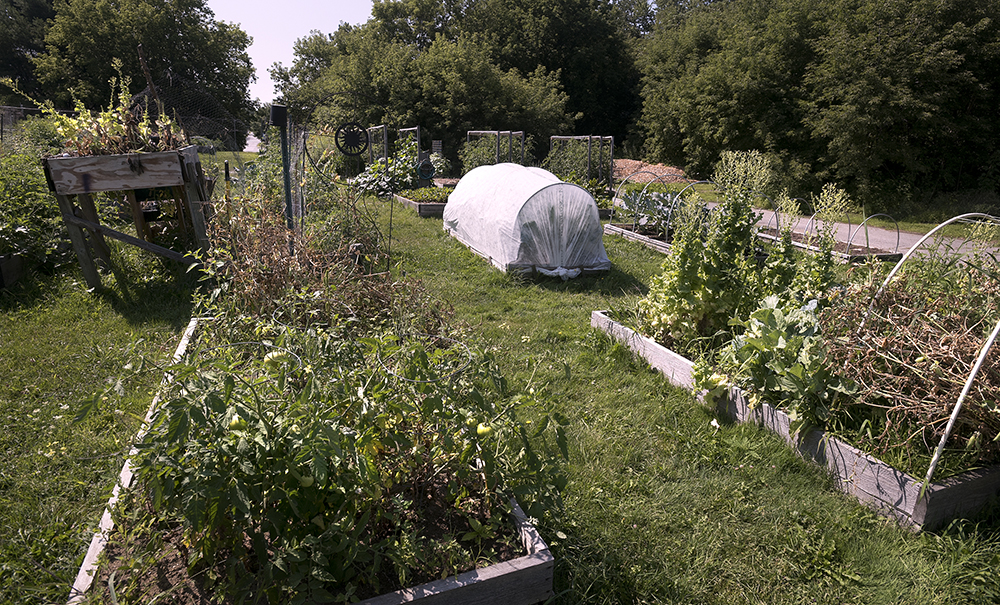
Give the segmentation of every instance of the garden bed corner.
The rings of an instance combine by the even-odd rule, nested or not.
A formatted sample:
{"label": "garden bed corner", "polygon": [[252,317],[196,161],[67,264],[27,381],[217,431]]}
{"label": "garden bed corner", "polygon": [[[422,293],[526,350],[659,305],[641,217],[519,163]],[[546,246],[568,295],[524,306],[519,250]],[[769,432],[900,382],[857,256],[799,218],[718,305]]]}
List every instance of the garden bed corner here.
{"label": "garden bed corner", "polygon": [[[884,516],[917,530],[932,530],[942,526],[952,519],[973,514],[997,498],[1000,493],[1000,466],[973,470],[929,485],[921,499],[922,482],[849,445],[821,431],[812,431],[804,435],[794,436],[789,429],[790,420],[784,412],[765,403],[751,409],[744,392],[734,387],[727,398],[722,398],[717,406],[718,413],[739,422],[752,422],[778,434],[801,454],[826,467],[832,474],[839,488]],[[593,311],[590,324],[628,347],[667,377],[673,384],[688,389],[693,387],[692,369],[693,362],[631,329],[609,318],[605,312]]]}

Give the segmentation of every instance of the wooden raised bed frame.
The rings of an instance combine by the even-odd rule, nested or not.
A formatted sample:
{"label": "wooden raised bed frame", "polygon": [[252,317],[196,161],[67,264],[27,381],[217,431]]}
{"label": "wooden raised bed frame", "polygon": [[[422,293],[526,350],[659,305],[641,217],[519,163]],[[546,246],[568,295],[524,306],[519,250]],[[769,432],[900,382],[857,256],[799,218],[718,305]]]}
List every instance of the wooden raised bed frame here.
{"label": "wooden raised bed frame", "polygon": [[[424,605],[530,605],[546,601],[553,596],[554,558],[548,547],[515,500],[511,500],[515,525],[527,554],[512,560],[498,563],[435,581],[385,594],[362,601],[360,605],[396,605],[417,601]],[[78,605],[84,601],[97,574],[98,562],[114,527],[111,511],[117,503],[122,489],[129,489],[134,477],[130,460],[126,460],[73,585],[67,605]],[[188,324],[174,353],[173,361],[178,363],[184,354],[198,325],[198,318],[193,318]],[[152,401],[145,418],[144,427],[149,427],[160,402],[158,394]],[[136,443],[142,440],[145,428],[136,437]],[[134,447],[129,456],[136,454]]]}
{"label": "wooden raised bed frame", "polygon": [[[72,157],[52,157],[43,159],[43,166],[50,190],[54,193],[87,284],[92,288],[100,288],[101,282],[94,258],[109,262],[110,252],[103,237],[109,236],[179,262],[192,264],[195,260],[183,254],[150,242],[151,232],[135,194],[136,189],[169,187],[172,191],[181,228],[186,230],[185,223],[189,221],[199,247],[208,248],[204,206],[209,201],[210,187],[201,169],[195,145],[176,151],[119,155]],[[91,193],[122,191],[129,203],[138,238],[101,225]]]}
{"label": "wooden raised bed frame", "polygon": [[[753,422],[780,435],[800,453],[827,467],[834,477],[839,488],[881,514],[917,530],[931,530],[941,527],[954,518],[975,513],[1000,494],[1000,466],[974,470],[929,485],[921,499],[922,482],[847,444],[818,430],[794,438],[789,429],[790,420],[784,412],[767,404],[751,409],[744,393],[739,388],[731,388],[728,398],[723,398],[717,405],[717,412],[740,422]],[[624,344],[667,377],[673,384],[689,389],[693,388],[692,368],[693,362],[610,318],[603,311],[593,311],[590,324]]]}
{"label": "wooden raised bed frame", "polygon": [[395,200],[407,207],[414,209],[421,218],[442,218],[445,205],[445,203],[425,202],[417,202],[408,198],[398,195],[394,195]]}

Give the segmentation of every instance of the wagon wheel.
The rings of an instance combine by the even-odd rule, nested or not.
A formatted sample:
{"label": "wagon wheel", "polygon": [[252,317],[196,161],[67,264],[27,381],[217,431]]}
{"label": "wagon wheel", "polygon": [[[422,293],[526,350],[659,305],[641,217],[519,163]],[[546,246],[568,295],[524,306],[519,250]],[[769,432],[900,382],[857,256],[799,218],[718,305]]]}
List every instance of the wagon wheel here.
{"label": "wagon wheel", "polygon": [[360,155],[366,151],[368,147],[369,141],[367,130],[362,126],[355,122],[350,122],[342,125],[336,130],[335,137],[335,142],[338,149],[347,156],[356,156]]}

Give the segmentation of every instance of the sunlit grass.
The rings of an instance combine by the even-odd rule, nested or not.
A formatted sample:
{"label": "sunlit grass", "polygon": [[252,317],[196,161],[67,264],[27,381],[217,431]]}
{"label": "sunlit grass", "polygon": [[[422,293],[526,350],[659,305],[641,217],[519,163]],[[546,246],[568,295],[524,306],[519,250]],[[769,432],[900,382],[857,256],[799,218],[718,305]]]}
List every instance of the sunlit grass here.
{"label": "sunlit grass", "polygon": [[523,279],[501,273],[442,232],[440,220],[417,218],[414,212],[396,210],[393,221],[394,267],[422,280],[428,289],[454,306],[456,320],[466,324],[469,343],[492,351],[518,388],[542,390],[570,419],[571,456],[564,508],[541,522],[557,558],[556,585],[559,603],[986,603],[998,586],[989,560],[1000,555],[995,523],[961,524],[937,534],[916,535],[878,516],[838,490],[822,469],[797,457],[780,438],[755,427],[724,422],[714,428],[715,414],[589,326],[590,311],[632,304],[661,265],[663,256],[620,238],[604,238],[614,268],[608,276],[569,281]]}
{"label": "sunlit grass", "polygon": [[110,275],[104,277],[108,290],[89,293],[75,265],[59,276],[27,276],[13,290],[0,290],[0,451],[4,459],[0,470],[0,603],[64,603],[129,447],[163,372],[152,367],[93,417],[78,425],[72,422],[82,401],[105,389],[113,388],[118,377],[128,373],[125,366],[146,357],[153,365],[167,362],[190,312],[191,278],[180,271],[157,271],[158,262],[126,251],[119,263],[120,282]]}

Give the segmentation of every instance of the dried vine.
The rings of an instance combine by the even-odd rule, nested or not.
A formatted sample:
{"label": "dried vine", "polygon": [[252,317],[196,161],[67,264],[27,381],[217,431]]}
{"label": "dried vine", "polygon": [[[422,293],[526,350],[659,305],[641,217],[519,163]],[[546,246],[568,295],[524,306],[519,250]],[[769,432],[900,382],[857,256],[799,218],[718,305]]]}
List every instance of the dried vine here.
{"label": "dried vine", "polygon": [[[985,340],[999,318],[1000,285],[994,272],[964,268],[958,280],[953,273],[933,283],[917,271],[901,275],[869,306],[876,284],[849,287],[822,315],[821,322],[831,361],[859,386],[858,396],[843,412],[849,423],[865,427],[859,440],[868,442],[880,454],[891,452],[910,458],[928,456],[940,439],[949,416],[971,372]],[[949,450],[960,450],[964,459],[977,464],[1000,461],[1000,351],[994,348],[977,377],[949,443]]]}

